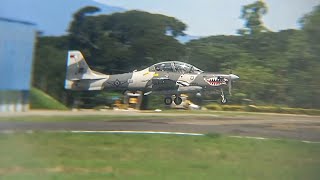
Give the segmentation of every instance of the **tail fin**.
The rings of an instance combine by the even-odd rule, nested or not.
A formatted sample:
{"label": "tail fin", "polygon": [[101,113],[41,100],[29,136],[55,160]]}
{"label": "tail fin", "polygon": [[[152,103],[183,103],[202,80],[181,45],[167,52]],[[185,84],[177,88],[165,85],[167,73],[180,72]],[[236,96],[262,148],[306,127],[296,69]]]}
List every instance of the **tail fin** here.
{"label": "tail fin", "polygon": [[83,79],[90,80],[94,80],[103,79],[107,77],[107,75],[91,70],[85,60],[81,52],[79,51],[74,50],[72,51],[68,51],[67,67],[66,76],[65,88],[68,89],[72,89],[71,84],[72,81],[85,80]]}

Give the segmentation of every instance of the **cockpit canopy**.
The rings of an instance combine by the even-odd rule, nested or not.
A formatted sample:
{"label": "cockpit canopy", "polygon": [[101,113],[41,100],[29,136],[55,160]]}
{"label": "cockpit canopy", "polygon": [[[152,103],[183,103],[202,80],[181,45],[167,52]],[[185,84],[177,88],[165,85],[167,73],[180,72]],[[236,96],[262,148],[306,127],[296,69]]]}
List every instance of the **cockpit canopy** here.
{"label": "cockpit canopy", "polygon": [[203,72],[203,71],[196,67],[186,63],[177,61],[167,61],[165,62],[161,62],[151,66],[148,70],[152,72],[157,71],[176,72],[183,73],[192,73],[199,74]]}

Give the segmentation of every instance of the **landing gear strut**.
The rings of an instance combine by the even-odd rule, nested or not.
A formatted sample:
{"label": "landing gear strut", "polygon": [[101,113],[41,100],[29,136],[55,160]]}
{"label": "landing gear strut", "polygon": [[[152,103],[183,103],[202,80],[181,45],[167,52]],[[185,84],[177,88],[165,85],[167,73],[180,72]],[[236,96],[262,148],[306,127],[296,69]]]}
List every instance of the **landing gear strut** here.
{"label": "landing gear strut", "polygon": [[221,91],[221,99],[222,97],[221,102],[223,104],[227,103],[227,99],[226,99],[222,88]]}

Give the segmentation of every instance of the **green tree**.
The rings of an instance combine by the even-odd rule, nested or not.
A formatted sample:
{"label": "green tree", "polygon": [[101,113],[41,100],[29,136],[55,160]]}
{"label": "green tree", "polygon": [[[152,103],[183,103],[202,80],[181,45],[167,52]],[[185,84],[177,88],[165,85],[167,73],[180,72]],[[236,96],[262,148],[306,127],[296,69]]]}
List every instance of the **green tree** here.
{"label": "green tree", "polygon": [[66,99],[65,100],[66,96],[64,88],[64,84],[66,64],[66,57],[68,46],[68,38],[64,36],[60,37],[40,37],[36,46],[35,59],[33,73],[33,85],[38,88],[44,91],[60,101],[65,103]]}
{"label": "green tree", "polygon": [[[105,73],[118,73],[126,71],[131,71],[137,68],[149,66],[153,63],[170,59],[178,59],[185,54],[184,47],[174,37],[179,35],[183,35],[186,25],[178,20],[174,18],[161,15],[138,11],[128,11],[123,13],[115,13],[111,15],[87,16],[79,16],[82,18],[75,18],[72,23],[70,29],[77,29],[77,33],[82,35],[81,37],[75,36],[71,36],[70,45],[72,49],[81,49],[87,58],[94,67]],[[171,32],[172,36],[166,35],[168,31]],[[83,41],[83,39],[88,39],[88,41]],[[79,12],[83,12],[83,10],[79,10]],[[79,23],[82,25],[78,27]],[[82,22],[76,22],[80,20]]]}
{"label": "green tree", "polygon": [[273,75],[272,70],[261,66],[243,65],[236,68],[235,71],[240,77],[241,79],[239,82],[239,84],[235,90],[239,93],[243,93],[245,94],[251,99],[257,102],[265,102],[269,103],[273,101],[273,97],[275,93],[274,88],[274,82],[276,77]]}
{"label": "green tree", "polygon": [[320,43],[319,45],[320,39],[320,5],[317,5],[312,12],[306,15],[302,18],[301,23],[303,27],[303,31],[306,35],[309,43],[314,54],[316,54],[319,58],[320,54]]}
{"label": "green tree", "polygon": [[300,66],[295,73],[293,77],[300,82],[304,82],[305,88],[302,90],[297,92],[293,91],[296,95],[300,92],[299,96],[293,100],[293,104],[296,106],[312,107],[310,108],[320,107],[320,85],[319,80],[315,77],[318,77],[320,73],[320,44],[319,46],[320,38],[320,5],[317,5],[312,12],[308,14],[303,17],[301,22],[303,27],[302,32],[300,36],[293,39],[292,46],[295,46],[296,51],[300,51],[299,56],[296,55],[293,59],[293,66]]}
{"label": "green tree", "polygon": [[[66,55],[68,49],[76,49],[81,50],[91,68],[106,74],[121,73],[143,68],[148,66],[156,62],[172,59],[178,59],[184,55],[184,46],[177,41],[174,37],[185,34],[182,32],[187,28],[185,24],[174,18],[140,11],[130,11],[123,13],[117,13],[109,15],[88,16],[100,10],[95,7],[85,7],[74,13],[74,18],[70,25],[68,36],[56,37],[39,37],[35,58],[34,79],[34,85],[48,93],[61,101],[66,102],[69,100],[65,97],[74,97],[79,98],[83,97],[88,98],[100,97],[99,92],[83,93],[70,93],[64,90],[64,86],[66,63]],[[91,104],[99,104],[98,100],[93,99]],[[172,35],[168,36],[169,31]]]}
{"label": "green tree", "polygon": [[243,49],[237,45],[242,37],[236,36],[211,36],[213,37],[203,38],[199,40],[195,40],[191,42],[186,44],[188,51],[187,55],[185,58],[188,62],[196,66],[205,71],[214,72],[221,72],[228,73],[237,67],[241,61],[254,61],[253,59],[254,57],[249,54]]}
{"label": "green tree", "polygon": [[90,14],[93,14],[100,11],[100,9],[96,7],[92,6],[87,6],[77,11],[73,16],[73,20],[69,28],[69,32],[72,34],[77,35],[81,35],[79,34],[83,24],[83,22],[86,16]]}
{"label": "green tree", "polygon": [[237,101],[241,103],[241,98],[246,97],[262,104],[277,104],[295,107],[320,108],[320,84],[317,77],[320,73],[320,44],[320,6],[315,7],[314,11],[305,16],[302,21],[302,30],[286,30],[278,32],[272,32],[260,33],[265,31],[260,18],[266,13],[266,6],[261,0],[243,8],[243,17],[247,22],[243,33],[247,36],[213,36],[191,41],[185,45],[180,44],[174,37],[184,34],[185,24],[174,18],[161,15],[138,11],[131,11],[109,15],[87,16],[99,10],[93,7],[86,7],[75,13],[73,22],[71,23],[68,35],[59,37],[39,37],[35,57],[33,84],[61,101],[66,102],[66,97],[84,98],[93,106],[102,102],[98,100],[108,95],[97,92],[83,93],[68,93],[63,88],[65,75],[66,55],[68,49],[78,49],[82,51],[89,65],[95,70],[109,74],[126,72],[146,67],[154,63],[167,60],[181,60],[194,65],[206,71],[228,73],[232,70],[234,74],[240,75],[240,79],[233,85],[234,89],[233,94],[239,94]]}
{"label": "green tree", "polygon": [[242,35],[253,35],[258,34],[262,32],[267,32],[268,30],[263,24],[262,20],[262,16],[266,14],[268,10],[266,4],[261,0],[260,0],[250,4],[249,4],[245,6],[242,8],[242,12],[240,18],[245,20],[245,28],[238,30],[238,33]]}

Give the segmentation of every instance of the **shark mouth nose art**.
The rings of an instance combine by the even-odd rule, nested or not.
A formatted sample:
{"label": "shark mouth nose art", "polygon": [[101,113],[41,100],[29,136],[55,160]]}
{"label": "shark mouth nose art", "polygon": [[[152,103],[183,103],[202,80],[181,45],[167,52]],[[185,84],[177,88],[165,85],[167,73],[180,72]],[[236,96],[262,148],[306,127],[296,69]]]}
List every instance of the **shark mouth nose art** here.
{"label": "shark mouth nose art", "polygon": [[214,77],[210,78],[207,78],[209,79],[204,78],[205,83],[206,82],[211,86],[216,86],[225,85],[227,81],[227,79],[218,77]]}

